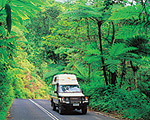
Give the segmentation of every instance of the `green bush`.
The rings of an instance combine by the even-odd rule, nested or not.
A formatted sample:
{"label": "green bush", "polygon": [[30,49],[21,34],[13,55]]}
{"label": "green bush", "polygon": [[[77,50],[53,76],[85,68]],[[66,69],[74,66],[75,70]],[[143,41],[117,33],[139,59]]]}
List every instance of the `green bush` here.
{"label": "green bush", "polygon": [[7,116],[7,112],[10,107],[13,100],[14,99],[13,88],[11,85],[6,82],[2,82],[4,83],[0,84],[0,120],[5,120],[6,116]]}
{"label": "green bush", "polygon": [[98,109],[99,111],[112,112],[116,111],[124,116],[121,117],[123,117],[133,119],[138,119],[143,118],[144,120],[148,120],[150,115],[150,102],[149,104],[150,99],[145,95],[139,91],[137,90],[128,91],[126,90],[120,89],[116,87],[110,86],[105,86],[99,82],[95,81],[91,81],[91,83],[89,83],[81,85],[81,87],[85,94],[86,95],[89,97],[89,106],[94,109]]}

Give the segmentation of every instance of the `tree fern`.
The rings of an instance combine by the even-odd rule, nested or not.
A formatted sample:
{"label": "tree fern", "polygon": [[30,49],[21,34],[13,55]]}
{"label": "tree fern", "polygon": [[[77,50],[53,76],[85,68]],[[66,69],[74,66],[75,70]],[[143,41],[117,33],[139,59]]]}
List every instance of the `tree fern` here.
{"label": "tree fern", "polygon": [[127,25],[121,25],[123,26],[119,27],[119,31],[116,31],[116,35],[115,38],[118,39],[122,39],[127,40],[125,39],[132,38],[134,36],[138,35],[140,33],[141,35],[140,27],[142,26],[137,26],[133,25],[135,26]]}
{"label": "tree fern", "polygon": [[93,55],[91,56],[84,56],[83,59],[85,61],[88,63],[100,62],[101,60],[99,56]]}
{"label": "tree fern", "polygon": [[126,41],[126,45],[130,47],[134,47],[138,48],[131,52],[141,55],[139,54],[147,54],[145,55],[150,54],[150,51],[149,53],[150,49],[149,41],[146,37],[142,36],[134,36],[136,37],[128,38]]}
{"label": "tree fern", "polygon": [[125,44],[123,43],[117,43],[113,45],[109,50],[109,55],[114,58],[117,56],[124,54],[137,49],[138,48],[133,47],[129,47],[125,48]]}
{"label": "tree fern", "polygon": [[88,71],[86,67],[84,67],[81,63],[77,63],[77,61],[74,65],[75,67],[82,76],[87,80],[88,79],[88,75],[87,71]]}
{"label": "tree fern", "polygon": [[82,79],[83,80],[88,80],[88,68],[87,70],[86,66],[83,65],[81,61],[79,61],[79,55],[78,54],[76,55],[73,54],[71,55],[66,59],[68,59],[68,63],[66,67],[64,68],[66,69],[61,72],[66,72],[76,74],[78,78]]}
{"label": "tree fern", "polygon": [[118,64],[120,64],[122,62],[119,60],[107,59],[106,62],[107,69],[112,73],[116,72],[117,70]]}
{"label": "tree fern", "polygon": [[67,17],[71,17],[72,19],[77,18],[87,18],[91,17],[96,18],[102,18],[102,13],[99,12],[105,7],[97,8],[93,8],[92,6],[84,5],[76,5],[78,6],[74,6],[74,9],[70,11],[65,12],[61,15]]}
{"label": "tree fern", "polygon": [[122,63],[121,62],[120,60],[124,59],[127,59],[134,56],[131,56],[133,55],[128,52],[138,49],[134,47],[125,47],[125,44],[123,43],[117,43],[113,45],[109,50],[109,54],[106,58],[105,56],[106,60],[106,64],[109,71],[113,73],[116,71],[117,71],[117,66]]}
{"label": "tree fern", "polygon": [[114,12],[113,12],[112,16],[108,19],[110,20],[120,20],[124,19],[124,20],[128,19],[132,19],[134,17],[136,20],[138,17],[138,16],[142,9],[142,5],[135,5],[137,6],[132,6],[120,7],[120,8],[116,10],[117,9],[113,9],[116,11]]}
{"label": "tree fern", "polygon": [[100,55],[101,54],[99,50],[97,49],[90,49],[84,52],[88,55],[93,55],[91,54],[96,55]]}
{"label": "tree fern", "polygon": [[135,58],[130,57],[126,59],[129,60],[133,62],[137,65],[150,65],[150,60],[145,60],[142,56],[142,58],[135,59]]}
{"label": "tree fern", "polygon": [[27,32],[27,30],[23,24],[23,20],[28,19],[31,17],[35,16],[37,12],[38,11],[42,10],[38,7],[36,6],[40,4],[40,5],[44,5],[44,1],[43,3],[42,0],[35,0],[37,1],[33,0],[32,2],[28,0],[21,1],[19,0],[14,0],[9,3],[9,4],[12,10],[12,21],[13,25],[15,25],[19,28],[26,32]]}
{"label": "tree fern", "polygon": [[48,70],[48,72],[44,73],[43,77],[46,79],[52,77],[57,74],[61,73],[61,72],[64,68],[64,66],[56,64],[50,64],[46,67]]}

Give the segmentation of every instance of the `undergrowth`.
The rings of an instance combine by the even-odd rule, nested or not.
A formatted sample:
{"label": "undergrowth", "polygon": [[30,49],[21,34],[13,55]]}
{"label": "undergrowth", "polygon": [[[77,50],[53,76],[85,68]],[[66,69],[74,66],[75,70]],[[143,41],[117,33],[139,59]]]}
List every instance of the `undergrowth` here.
{"label": "undergrowth", "polygon": [[150,98],[136,89],[130,91],[123,89],[121,89],[115,86],[106,86],[97,81],[91,81],[89,85],[89,83],[83,84],[81,86],[84,93],[86,95],[89,97],[89,106],[93,109],[95,109],[101,111],[109,112],[109,113],[117,111],[116,112],[123,115],[122,116],[122,117],[136,120],[139,119],[149,120],[150,116]]}

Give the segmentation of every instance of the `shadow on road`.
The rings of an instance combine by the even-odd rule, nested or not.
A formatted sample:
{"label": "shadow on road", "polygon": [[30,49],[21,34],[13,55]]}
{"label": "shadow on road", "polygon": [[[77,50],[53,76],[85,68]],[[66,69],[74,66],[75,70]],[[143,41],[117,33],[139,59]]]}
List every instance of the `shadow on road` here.
{"label": "shadow on road", "polygon": [[[62,115],[82,115],[82,116],[84,115],[80,112],[82,111],[77,110],[73,110],[71,111],[67,112],[69,111],[64,111],[66,112]],[[58,112],[58,110],[55,111]],[[89,113],[85,114],[86,115]]]}

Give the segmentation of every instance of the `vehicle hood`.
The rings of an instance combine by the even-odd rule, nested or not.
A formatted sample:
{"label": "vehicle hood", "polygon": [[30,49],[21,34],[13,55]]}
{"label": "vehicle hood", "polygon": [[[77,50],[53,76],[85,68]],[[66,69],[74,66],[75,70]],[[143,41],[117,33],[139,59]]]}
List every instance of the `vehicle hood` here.
{"label": "vehicle hood", "polygon": [[81,97],[86,96],[82,93],[59,93],[59,96],[68,97]]}

